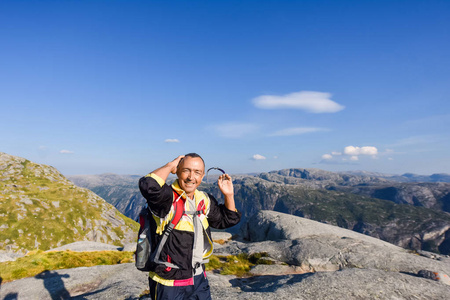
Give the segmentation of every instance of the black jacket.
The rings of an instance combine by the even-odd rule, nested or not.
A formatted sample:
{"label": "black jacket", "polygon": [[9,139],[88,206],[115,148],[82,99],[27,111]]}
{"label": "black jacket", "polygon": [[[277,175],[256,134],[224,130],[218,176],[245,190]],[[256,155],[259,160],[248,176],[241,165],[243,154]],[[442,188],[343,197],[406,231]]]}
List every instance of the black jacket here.
{"label": "black jacket", "polygon": [[[192,262],[194,235],[192,220],[188,217],[184,216],[171,233],[161,253],[161,260],[169,262],[179,266],[179,269],[173,268],[169,268],[161,264],[154,264],[150,275],[154,280],[166,285],[179,285],[188,282],[193,276]],[[152,241],[153,246],[157,245],[162,236],[164,229],[172,218],[173,214],[174,189],[180,196],[183,192],[179,187],[177,181],[171,186],[167,185],[161,178],[154,174],[150,174],[139,179],[139,187],[142,194],[147,201],[150,209],[153,215],[153,219],[151,223]],[[205,204],[201,221],[206,234],[204,238],[209,240],[211,247],[210,251],[203,257],[206,258],[210,256],[212,252],[212,241],[210,227],[218,229],[230,228],[240,222],[241,212],[228,210],[223,204],[218,204],[217,200],[211,195],[195,190],[195,196],[196,204]],[[192,208],[186,207],[186,210],[192,210]]]}

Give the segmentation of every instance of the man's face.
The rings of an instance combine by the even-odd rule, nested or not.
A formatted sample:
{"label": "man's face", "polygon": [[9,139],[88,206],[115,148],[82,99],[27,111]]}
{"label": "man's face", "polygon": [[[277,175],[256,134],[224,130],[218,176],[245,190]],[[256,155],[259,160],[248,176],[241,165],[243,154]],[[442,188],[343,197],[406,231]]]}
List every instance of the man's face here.
{"label": "man's face", "polygon": [[178,167],[177,170],[178,181],[180,186],[186,193],[192,199],[194,192],[200,184],[204,176],[204,164],[201,158],[197,157],[192,157],[188,156],[183,158]]}

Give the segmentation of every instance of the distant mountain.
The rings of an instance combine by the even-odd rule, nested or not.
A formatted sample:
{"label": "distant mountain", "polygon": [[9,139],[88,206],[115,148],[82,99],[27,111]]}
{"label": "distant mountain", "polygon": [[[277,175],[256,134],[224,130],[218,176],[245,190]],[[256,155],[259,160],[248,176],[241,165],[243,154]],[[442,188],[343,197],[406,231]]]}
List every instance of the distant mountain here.
{"label": "distant mountain", "polygon": [[340,173],[359,176],[366,176],[382,178],[390,181],[405,182],[443,182],[450,183],[450,174],[442,173],[438,173],[430,175],[420,175],[411,173],[407,173],[400,175],[387,174],[381,173],[361,171],[352,171],[348,172],[342,172]]}
{"label": "distant mountain", "polygon": [[141,176],[133,175],[120,175],[108,173],[107,174],[95,175],[82,175],[68,176],[68,179],[78,186],[89,189],[116,207],[121,212],[133,220],[137,220],[140,211],[146,202],[139,190],[138,185],[138,181]]}
{"label": "distant mountain", "polygon": [[111,205],[89,190],[75,186],[53,167],[37,164],[25,159],[0,152],[0,250],[25,253],[30,250],[37,249],[46,250],[77,241],[93,241],[121,245],[135,240],[138,224],[121,214]]}
{"label": "distant mountain", "polygon": [[[337,173],[314,169],[287,169],[250,176],[241,175],[234,176],[235,196],[237,208],[243,213],[243,220],[261,210],[273,210],[307,218],[338,226],[376,237],[406,248],[427,250],[450,254],[450,214],[446,212],[450,206],[450,183],[407,183],[391,181],[371,173],[361,176],[343,173]],[[91,189],[96,191],[108,201],[118,201],[116,206],[137,208],[145,202],[137,188],[137,177],[129,178],[130,185],[126,184],[127,180],[122,176],[116,186],[111,180],[104,186],[99,183],[107,179],[99,178],[91,181],[96,183]],[[220,200],[221,194],[216,184],[202,183],[200,189],[209,192]],[[136,210],[122,210],[125,214],[135,217]],[[111,175],[97,175],[111,179]],[[71,178],[75,183],[83,181]]]}
{"label": "distant mountain", "polygon": [[364,175],[354,175],[347,173],[337,173],[314,169],[284,169],[286,170],[275,171],[267,173],[262,173],[257,177],[273,182],[299,185],[315,189],[324,189],[338,191],[371,197],[391,201],[400,204],[406,204],[450,212],[450,183],[438,182],[408,182],[397,180],[389,180],[378,173],[357,172]]}

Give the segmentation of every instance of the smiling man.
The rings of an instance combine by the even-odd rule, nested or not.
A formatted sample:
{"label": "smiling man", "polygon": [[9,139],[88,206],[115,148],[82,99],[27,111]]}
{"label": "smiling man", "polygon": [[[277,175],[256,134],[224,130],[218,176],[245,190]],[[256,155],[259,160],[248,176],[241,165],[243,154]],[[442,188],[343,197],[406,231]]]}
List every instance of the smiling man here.
{"label": "smiling man", "polygon": [[[152,265],[149,275],[150,294],[153,299],[211,299],[209,286],[204,266],[213,251],[213,244],[211,236],[210,227],[222,229],[236,225],[240,220],[241,214],[235,208],[233,184],[231,178],[228,174],[221,175],[218,180],[218,186],[224,197],[225,203],[220,205],[214,197],[197,189],[205,175],[205,164],[202,158],[196,153],[190,153],[177,158],[140,179],[139,184],[140,191],[146,199],[153,216],[151,222],[152,242],[153,248],[160,242],[167,227],[177,213],[176,207],[180,207],[178,201],[182,201],[184,212],[165,242],[157,258],[159,262]],[[165,183],[170,173],[177,174],[178,179],[170,186]]]}

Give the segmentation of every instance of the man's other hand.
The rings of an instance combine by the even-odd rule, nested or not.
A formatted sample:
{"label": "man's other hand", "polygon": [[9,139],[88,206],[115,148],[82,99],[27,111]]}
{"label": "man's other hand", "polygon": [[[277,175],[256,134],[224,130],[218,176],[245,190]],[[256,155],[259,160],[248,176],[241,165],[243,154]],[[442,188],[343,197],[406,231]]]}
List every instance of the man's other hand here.
{"label": "man's other hand", "polygon": [[231,175],[225,174],[223,175],[221,175],[218,179],[218,185],[221,191],[224,195],[225,196],[234,196],[234,192],[232,180],[230,176]]}

